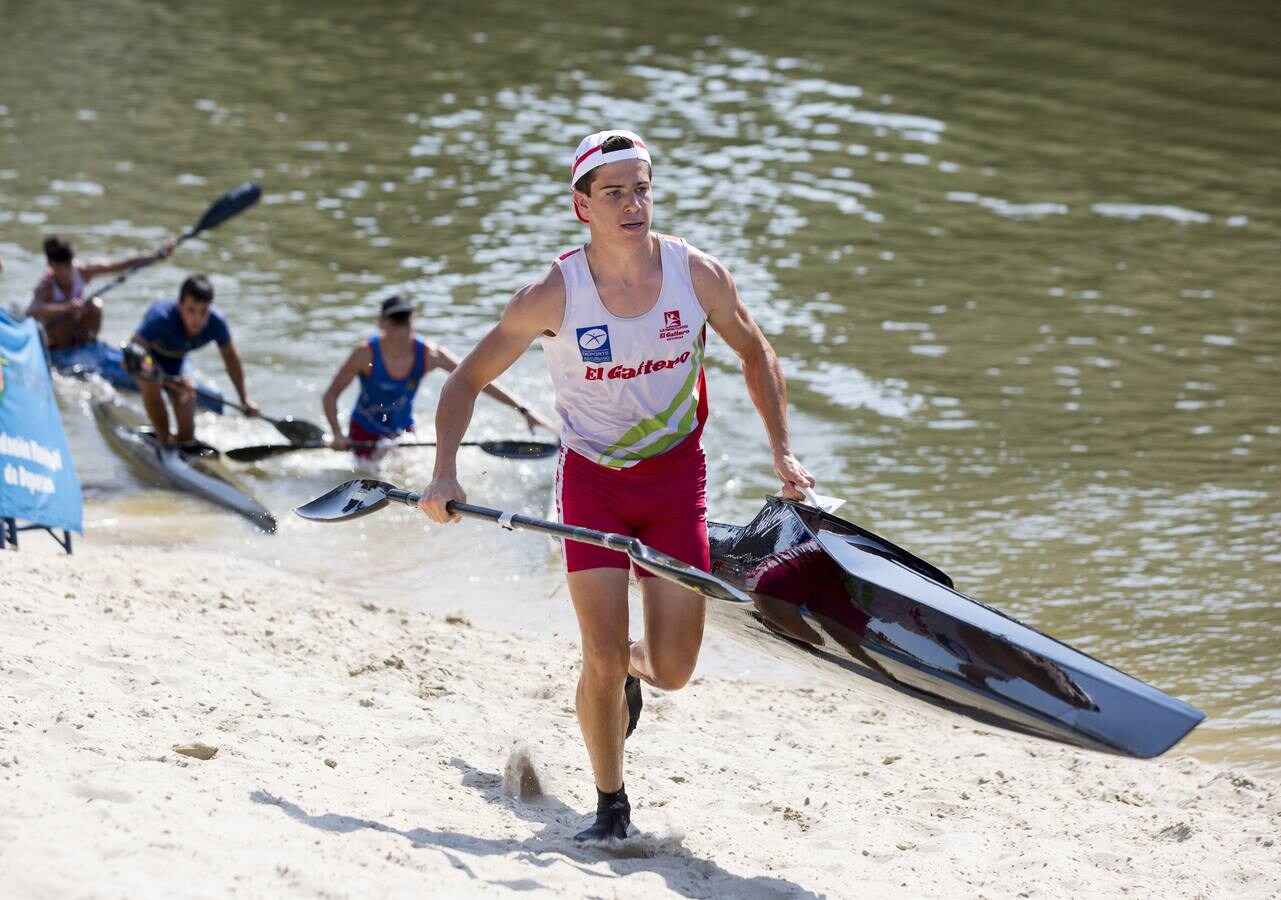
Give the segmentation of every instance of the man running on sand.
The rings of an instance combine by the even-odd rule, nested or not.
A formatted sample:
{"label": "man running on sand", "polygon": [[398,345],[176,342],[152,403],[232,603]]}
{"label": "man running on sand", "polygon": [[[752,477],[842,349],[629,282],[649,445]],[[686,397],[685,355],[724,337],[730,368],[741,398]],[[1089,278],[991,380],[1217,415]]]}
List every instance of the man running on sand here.
{"label": "man running on sand", "polygon": [[[456,477],[455,457],[479,391],[506,370],[537,337],[542,341],[562,423],[562,448],[556,479],[558,511],[564,523],[631,535],[706,572],[710,563],[705,513],[705,460],[700,437],[708,412],[702,362],[707,322],[741,358],[748,391],[763,420],[784,494],[797,499],[814,480],[792,453],[787,426],[786,387],[777,356],[746,309],[725,266],[679,239],[651,232],[651,158],[643,141],[630,131],[601,131],[582,139],[572,161],[573,207],[590,229],[589,243],[560,257],[544,276],[516,292],[500,320],[446,380],[436,416],[438,448],[433,478],[418,505],[435,523],[450,522],[446,502],[467,499]],[[567,581],[580,628],[583,658],[575,705],[599,795],[595,824],[575,836],[580,842],[626,838],[631,812],[623,781],[623,749],[642,709],[639,680],[669,692],[685,686],[695,668],[703,634],[706,601],[699,595],[638,569],[644,604],[644,637],[628,647],[628,559],[625,554],[566,540]]]}

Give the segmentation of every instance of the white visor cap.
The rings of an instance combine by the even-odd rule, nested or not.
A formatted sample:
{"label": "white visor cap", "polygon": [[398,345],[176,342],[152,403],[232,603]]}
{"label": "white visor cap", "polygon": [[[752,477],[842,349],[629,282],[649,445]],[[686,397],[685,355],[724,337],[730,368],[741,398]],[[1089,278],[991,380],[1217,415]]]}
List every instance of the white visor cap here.
{"label": "white visor cap", "polygon": [[[625,130],[606,130],[589,135],[580,142],[574,154],[571,170],[571,188],[586,173],[600,166],[627,159],[640,159],[652,165],[649,153],[642,139],[633,132]],[[616,150],[606,153],[600,150],[606,140],[615,136],[627,138],[633,142],[633,147]]]}

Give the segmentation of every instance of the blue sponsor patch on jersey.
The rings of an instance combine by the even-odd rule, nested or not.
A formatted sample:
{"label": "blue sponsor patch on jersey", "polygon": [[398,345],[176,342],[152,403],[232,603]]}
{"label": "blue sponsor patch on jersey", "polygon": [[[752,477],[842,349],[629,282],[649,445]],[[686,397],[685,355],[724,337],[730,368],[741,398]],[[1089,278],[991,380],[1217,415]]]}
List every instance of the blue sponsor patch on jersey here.
{"label": "blue sponsor patch on jersey", "polygon": [[611,362],[612,359],[608,329],[607,325],[602,325],[577,328],[577,340],[582,360],[589,363]]}

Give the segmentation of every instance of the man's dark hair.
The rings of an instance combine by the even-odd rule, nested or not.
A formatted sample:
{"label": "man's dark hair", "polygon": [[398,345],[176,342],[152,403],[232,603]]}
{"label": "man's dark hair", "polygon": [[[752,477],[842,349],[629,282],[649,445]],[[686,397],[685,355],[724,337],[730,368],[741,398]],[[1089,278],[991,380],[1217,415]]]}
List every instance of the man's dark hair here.
{"label": "man's dark hair", "polygon": [[214,289],[208,277],[202,273],[195,273],[187,277],[182,284],[179,295],[179,301],[184,296],[188,296],[199,302],[210,303],[214,300]]}
{"label": "man's dark hair", "polygon": [[[632,148],[636,145],[632,139],[619,135],[612,135],[601,144],[600,150],[602,154]],[[591,197],[591,189],[596,176],[601,166],[597,166],[581,176],[574,185],[574,189],[579,191],[586,195]]]}
{"label": "man's dark hair", "polygon": [[48,263],[68,263],[74,258],[74,248],[72,242],[66,237],[59,235],[51,235],[44,240],[44,250]]}

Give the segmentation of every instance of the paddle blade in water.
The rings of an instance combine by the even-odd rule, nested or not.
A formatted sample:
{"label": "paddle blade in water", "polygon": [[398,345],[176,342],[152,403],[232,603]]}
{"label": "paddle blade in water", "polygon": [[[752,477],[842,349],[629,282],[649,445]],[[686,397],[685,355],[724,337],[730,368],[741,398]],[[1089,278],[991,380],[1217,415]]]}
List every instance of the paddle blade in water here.
{"label": "paddle blade in water", "polygon": [[317,521],[345,521],[361,517],[377,511],[387,504],[393,485],[373,479],[358,479],[340,485],[314,500],[295,508],[295,513],[301,517]]}
{"label": "paddle blade in water", "polygon": [[323,442],[324,432],[317,424],[302,420],[296,420],[291,415],[280,419],[272,419],[268,420],[275,426],[277,430],[293,444],[303,445]]}
{"label": "paddle blade in water", "polygon": [[559,450],[559,444],[540,442],[512,440],[499,440],[497,441],[484,441],[479,443],[480,448],[485,452],[496,456],[508,458],[543,458],[556,454]]}

